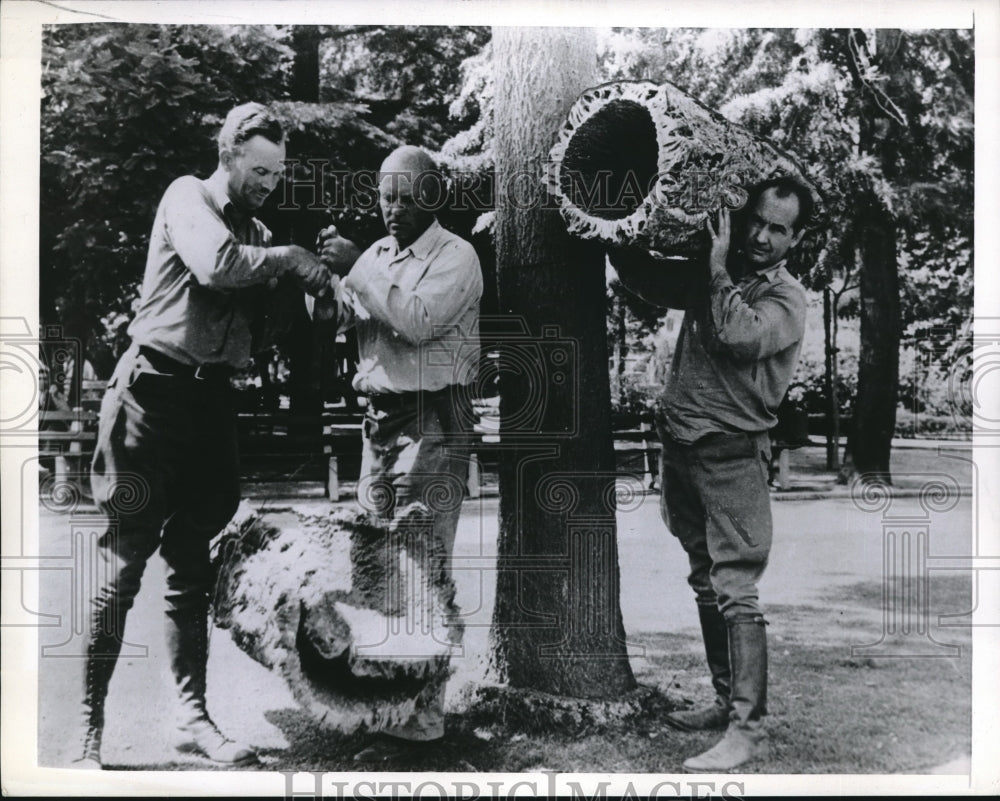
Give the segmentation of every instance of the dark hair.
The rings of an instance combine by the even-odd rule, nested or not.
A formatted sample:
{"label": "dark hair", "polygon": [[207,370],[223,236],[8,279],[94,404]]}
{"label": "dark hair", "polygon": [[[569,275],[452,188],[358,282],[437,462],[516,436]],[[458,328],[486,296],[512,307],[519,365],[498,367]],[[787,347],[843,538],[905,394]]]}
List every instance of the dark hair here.
{"label": "dark hair", "polygon": [[755,185],[749,190],[747,203],[745,209],[753,209],[765,192],[773,189],[778,198],[786,198],[794,194],[798,200],[799,212],[793,225],[793,231],[798,231],[807,226],[814,212],[814,201],[810,190],[799,181],[789,176],[781,176],[766,180]]}
{"label": "dark hair", "polygon": [[266,106],[258,103],[246,103],[231,109],[218,135],[219,154],[233,150],[255,136],[261,136],[275,144],[281,144],[284,140],[284,132],[280,122]]}

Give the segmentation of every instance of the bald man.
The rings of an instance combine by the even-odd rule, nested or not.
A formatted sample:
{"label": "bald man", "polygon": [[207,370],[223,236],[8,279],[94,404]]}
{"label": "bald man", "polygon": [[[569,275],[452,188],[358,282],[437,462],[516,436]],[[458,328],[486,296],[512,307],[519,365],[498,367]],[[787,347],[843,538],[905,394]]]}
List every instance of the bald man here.
{"label": "bald man", "polygon": [[[391,526],[399,511],[414,501],[423,502],[431,514],[433,535],[441,547],[445,570],[450,574],[450,560],[467,476],[473,418],[469,387],[476,377],[479,355],[479,308],[483,280],[474,247],[439,224],[434,213],[444,197],[443,179],[431,157],[418,147],[406,146],[393,151],[383,163],[379,173],[379,204],[388,233],[352,262],[352,245],[331,227],[320,233],[321,259],[335,274],[331,283],[333,291],[327,298],[315,301],[314,315],[320,319],[337,319],[339,331],[354,325],[358,332],[359,362],[353,388],[369,398],[363,430],[364,449],[358,503]],[[416,712],[404,725],[388,729],[354,758],[359,761],[382,762],[407,757],[444,737],[444,689],[419,695]]]}

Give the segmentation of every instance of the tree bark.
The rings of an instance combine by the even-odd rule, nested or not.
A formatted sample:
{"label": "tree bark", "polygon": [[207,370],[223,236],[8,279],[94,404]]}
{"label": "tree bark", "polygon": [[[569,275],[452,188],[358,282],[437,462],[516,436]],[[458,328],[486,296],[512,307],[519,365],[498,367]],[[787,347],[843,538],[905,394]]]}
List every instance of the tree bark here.
{"label": "tree bark", "polygon": [[497,256],[500,310],[515,320],[501,350],[501,405],[500,526],[497,597],[493,625],[493,664],[511,687],[586,698],[612,698],[636,687],[627,656],[619,599],[620,582],[616,530],[616,480],[611,423],[603,249],[598,244],[572,239],[542,185],[542,162],[565,115],[581,91],[595,83],[597,45],[593,31],[582,29],[496,28],[493,37],[496,75]]}

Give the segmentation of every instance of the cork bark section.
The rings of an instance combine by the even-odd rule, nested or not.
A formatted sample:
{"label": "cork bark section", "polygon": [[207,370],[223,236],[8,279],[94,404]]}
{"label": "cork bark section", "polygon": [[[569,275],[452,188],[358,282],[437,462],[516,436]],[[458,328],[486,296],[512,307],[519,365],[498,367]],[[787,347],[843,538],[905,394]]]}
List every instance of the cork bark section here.
{"label": "cork bark section", "polygon": [[747,200],[746,189],[764,179],[781,175],[794,176],[811,189],[818,203],[820,198],[793,157],[703,105],[670,83],[612,82],[583,91],[562,122],[557,140],[548,154],[547,189],[556,201],[571,235],[620,247],[638,247],[668,257],[687,259],[702,257],[708,250],[705,221],[723,206],[741,209]]}
{"label": "cork bark section", "polygon": [[363,514],[345,511],[309,516],[291,509],[257,512],[243,511],[215,543],[216,592],[214,610],[216,626],[229,630],[239,648],[283,677],[296,698],[315,719],[338,731],[375,730],[405,721],[413,712],[415,696],[426,687],[442,683],[448,675],[451,650],[461,639],[462,627],[454,601],[454,586],[443,570],[442,553],[432,539],[426,509],[416,503],[390,528],[376,524]]}
{"label": "cork bark section", "polygon": [[501,349],[501,411],[500,530],[497,598],[493,626],[493,662],[509,686],[559,695],[599,698],[614,697],[636,686],[627,660],[619,600],[619,575],[615,515],[617,486],[611,435],[603,248],[599,244],[571,238],[551,196],[545,191],[545,159],[566,114],[580,92],[595,81],[596,44],[593,32],[585,29],[495,28],[493,41],[496,76],[495,123],[496,130],[498,291],[501,311],[512,316],[512,337]]}

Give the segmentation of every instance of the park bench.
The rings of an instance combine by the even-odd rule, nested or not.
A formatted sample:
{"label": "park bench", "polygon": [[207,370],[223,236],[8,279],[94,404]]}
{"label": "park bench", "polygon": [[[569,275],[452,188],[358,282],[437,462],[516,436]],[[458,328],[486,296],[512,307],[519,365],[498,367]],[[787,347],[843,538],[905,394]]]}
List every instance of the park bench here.
{"label": "park bench", "polygon": [[87,465],[92,455],[97,436],[97,412],[79,407],[69,410],[43,410],[39,412],[39,429],[38,436],[39,458],[54,460],[54,481],[57,486],[71,480],[80,482],[87,471]]}

